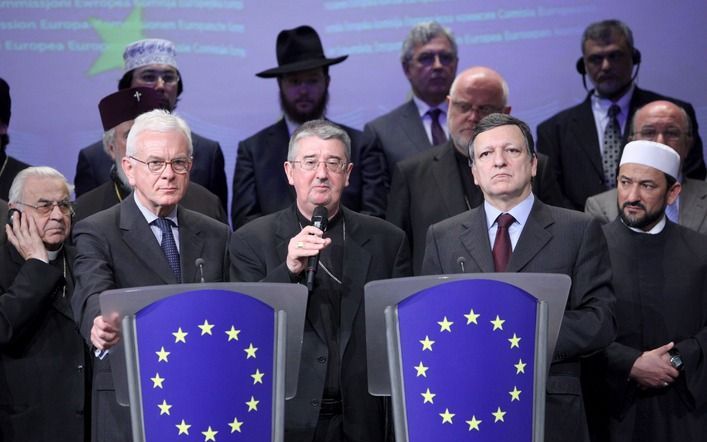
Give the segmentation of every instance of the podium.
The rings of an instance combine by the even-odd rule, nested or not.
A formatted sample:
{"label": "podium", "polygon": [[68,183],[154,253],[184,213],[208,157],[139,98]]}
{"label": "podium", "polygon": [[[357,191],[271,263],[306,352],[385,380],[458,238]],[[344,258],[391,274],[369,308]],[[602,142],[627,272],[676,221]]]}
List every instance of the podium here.
{"label": "podium", "polygon": [[369,390],[373,395],[392,395],[396,441],[463,440],[488,441],[505,440],[539,442],[544,439],[545,383],[572,280],[565,275],[548,274],[494,273],[415,277],[371,282],[365,286]]}
{"label": "podium", "polygon": [[118,403],[130,407],[133,441],[150,441],[199,436],[198,440],[282,441],[284,436],[284,401],[296,393],[307,297],[306,287],[294,284],[256,283],[214,283],[143,287],[106,291],[99,296],[103,315],[117,314],[122,323],[122,339],[111,351],[110,362]]}

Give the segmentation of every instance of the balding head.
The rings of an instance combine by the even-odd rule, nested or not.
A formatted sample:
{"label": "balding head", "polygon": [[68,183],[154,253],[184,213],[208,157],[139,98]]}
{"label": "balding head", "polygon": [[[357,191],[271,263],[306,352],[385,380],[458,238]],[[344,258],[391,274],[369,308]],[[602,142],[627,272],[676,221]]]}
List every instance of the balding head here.
{"label": "balding head", "polygon": [[451,87],[449,99],[448,126],[451,137],[457,150],[464,155],[468,155],[468,148],[473,130],[481,119],[492,113],[510,113],[511,108],[507,105],[508,99],[508,87],[503,77],[494,70],[484,67],[474,67],[466,70],[456,77]]}
{"label": "balding head", "polygon": [[670,146],[680,155],[681,161],[685,160],[693,143],[690,120],[687,114],[683,108],[671,102],[662,100],[652,102],[637,110],[632,121],[632,140],[644,140],[655,141]]}

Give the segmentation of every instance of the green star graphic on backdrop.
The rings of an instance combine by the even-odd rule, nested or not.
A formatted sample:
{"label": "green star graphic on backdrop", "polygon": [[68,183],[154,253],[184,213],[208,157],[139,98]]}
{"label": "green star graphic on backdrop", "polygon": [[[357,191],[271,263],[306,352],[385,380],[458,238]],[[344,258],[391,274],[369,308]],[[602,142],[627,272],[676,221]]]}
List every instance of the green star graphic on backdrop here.
{"label": "green star graphic on backdrop", "polygon": [[136,6],[124,22],[117,25],[109,22],[94,18],[89,18],[89,22],[101,37],[106,47],[103,52],[90,69],[89,75],[93,75],[110,70],[123,68],[123,63],[122,54],[126,46],[132,42],[146,38],[143,34],[142,25],[142,7]]}

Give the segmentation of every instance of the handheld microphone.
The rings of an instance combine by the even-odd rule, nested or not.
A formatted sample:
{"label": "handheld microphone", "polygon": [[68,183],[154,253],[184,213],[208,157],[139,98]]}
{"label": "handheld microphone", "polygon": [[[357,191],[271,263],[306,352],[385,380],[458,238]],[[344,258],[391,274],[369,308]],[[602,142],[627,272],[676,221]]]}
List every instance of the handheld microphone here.
{"label": "handheld microphone", "polygon": [[199,269],[200,275],[200,282],[203,283],[205,282],[204,274],[204,270],[203,270],[205,262],[206,261],[202,258],[200,257],[195,260],[195,264],[198,269]]}
{"label": "handheld microphone", "polygon": [[[312,225],[323,231],[326,230],[328,223],[328,211],[326,207],[322,206],[318,206],[313,210]],[[306,284],[309,292],[313,291],[314,278],[318,268],[319,257],[319,253],[316,255],[309,257],[306,269]]]}
{"label": "handheld microphone", "polygon": [[465,271],[465,259],[463,256],[459,256],[456,261],[459,266],[460,266],[461,272],[462,273],[466,272]]}

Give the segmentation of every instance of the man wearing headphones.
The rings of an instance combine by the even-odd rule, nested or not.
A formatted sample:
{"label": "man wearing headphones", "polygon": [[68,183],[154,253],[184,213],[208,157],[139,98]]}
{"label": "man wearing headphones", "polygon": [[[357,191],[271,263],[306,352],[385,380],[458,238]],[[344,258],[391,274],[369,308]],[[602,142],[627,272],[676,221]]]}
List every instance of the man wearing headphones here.
{"label": "man wearing headphones", "polygon": [[671,101],[685,109],[690,119],[696,142],[684,164],[682,172],[686,177],[704,180],[707,173],[704,162],[702,145],[693,108],[689,103],[638,88],[635,81],[641,61],[641,53],[634,47],[633,36],[629,26],[618,20],[606,20],[590,24],[585,30],[582,39],[582,56],[577,62],[576,68],[584,80],[587,75],[594,86],[582,103],[562,111],[539,125],[537,129],[537,149],[550,157],[558,182],[567,201],[567,206],[583,211],[587,197],[603,192],[616,186],[616,171],[623,147],[628,137],[629,123],[635,111],[646,104],[658,100]]}

